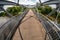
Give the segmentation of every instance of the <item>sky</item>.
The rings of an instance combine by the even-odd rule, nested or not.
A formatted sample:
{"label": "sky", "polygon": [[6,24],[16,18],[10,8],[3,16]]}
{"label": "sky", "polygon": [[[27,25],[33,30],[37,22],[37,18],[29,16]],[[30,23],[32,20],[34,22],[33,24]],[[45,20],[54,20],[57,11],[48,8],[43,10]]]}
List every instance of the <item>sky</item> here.
{"label": "sky", "polygon": [[[34,5],[38,2],[40,1],[38,0],[19,0],[20,5],[21,4],[28,5]],[[17,2],[17,0],[8,0],[10,1]],[[49,0],[41,0],[41,2],[44,2]]]}
{"label": "sky", "polygon": [[[39,0],[19,0],[19,4],[28,5],[34,5],[38,2],[39,4]],[[56,5],[49,5],[53,8],[56,8]],[[10,0],[8,1],[16,2],[17,4],[17,0]],[[9,6],[4,6],[5,10],[7,7],[11,7],[11,5]],[[44,2],[49,0],[41,0],[41,2]]]}
{"label": "sky", "polygon": [[[20,0],[19,4],[28,5],[34,5],[38,2],[39,4],[39,0]],[[17,2],[17,0],[8,0],[10,1]],[[41,2],[44,2],[49,0],[41,0]],[[50,5],[51,7],[55,7],[57,5],[52,5],[54,6]]]}
{"label": "sky", "polygon": [[[28,5],[34,5],[38,2],[40,1],[38,0],[19,0],[19,4]],[[10,1],[17,2],[17,0],[8,0]]]}
{"label": "sky", "polygon": [[[34,5],[38,2],[40,1],[38,0],[19,0],[19,4],[28,5]],[[17,4],[17,0],[7,0],[9,1],[16,2]],[[4,6],[5,10],[7,7],[11,7],[11,5],[7,6],[9,5]]]}

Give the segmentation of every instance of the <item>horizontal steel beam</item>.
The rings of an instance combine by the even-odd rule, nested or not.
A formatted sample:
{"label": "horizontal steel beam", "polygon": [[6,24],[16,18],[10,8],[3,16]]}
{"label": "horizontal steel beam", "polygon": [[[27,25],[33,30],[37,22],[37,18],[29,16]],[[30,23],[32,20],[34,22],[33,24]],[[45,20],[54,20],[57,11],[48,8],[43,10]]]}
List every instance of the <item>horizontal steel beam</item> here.
{"label": "horizontal steel beam", "polygon": [[12,5],[16,4],[19,5],[19,4],[14,2],[8,1],[0,1],[0,5]]}
{"label": "horizontal steel beam", "polygon": [[9,1],[0,1],[0,7],[3,7],[5,5],[15,5],[19,6],[24,7],[24,6],[18,3],[13,2]]}
{"label": "horizontal steel beam", "polygon": [[42,5],[46,5],[55,4],[59,4],[60,1],[47,1],[43,3],[42,4]]}

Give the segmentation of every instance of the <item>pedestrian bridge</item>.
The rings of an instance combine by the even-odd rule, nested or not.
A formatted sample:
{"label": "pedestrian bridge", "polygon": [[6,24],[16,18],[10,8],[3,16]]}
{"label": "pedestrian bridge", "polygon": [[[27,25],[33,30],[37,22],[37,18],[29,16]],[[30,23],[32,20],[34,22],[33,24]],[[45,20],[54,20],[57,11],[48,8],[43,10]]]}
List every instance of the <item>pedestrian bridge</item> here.
{"label": "pedestrian bridge", "polygon": [[[43,3],[40,2],[40,4],[39,4],[41,6],[41,5],[58,4],[57,8],[53,10],[51,13],[48,14],[48,16],[45,16],[43,14],[39,14],[39,13],[36,6],[34,8],[30,8],[30,9],[25,9],[22,14],[19,15],[13,16],[4,9],[3,8],[4,5],[18,5],[18,6],[24,6],[19,4],[19,3],[11,2],[11,1],[0,1],[0,5],[2,6],[0,8],[1,10],[4,10],[5,12],[7,12],[8,15],[11,17],[10,20],[7,21],[7,22],[0,26],[0,40],[60,40],[60,29],[59,26],[54,22],[49,19],[48,16],[52,15],[54,11],[55,11],[60,8],[60,7],[59,7],[60,5],[59,5],[60,3],[59,3],[60,1],[59,0],[54,0],[54,1],[47,1]],[[35,9],[34,8],[35,8]]]}

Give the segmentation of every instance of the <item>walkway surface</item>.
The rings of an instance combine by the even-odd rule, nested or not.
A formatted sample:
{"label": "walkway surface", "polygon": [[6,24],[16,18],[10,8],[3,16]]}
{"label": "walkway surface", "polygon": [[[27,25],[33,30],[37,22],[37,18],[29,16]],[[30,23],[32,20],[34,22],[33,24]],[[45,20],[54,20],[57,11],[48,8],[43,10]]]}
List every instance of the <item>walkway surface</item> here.
{"label": "walkway surface", "polygon": [[41,23],[39,22],[37,16],[36,18],[36,14],[35,16],[34,14],[31,9],[22,21],[21,25],[19,27],[19,29],[18,29],[17,29],[15,34],[14,35],[13,40],[21,40],[20,33],[19,35],[19,30],[20,29],[23,39],[24,40],[44,40],[45,36],[45,30]]}

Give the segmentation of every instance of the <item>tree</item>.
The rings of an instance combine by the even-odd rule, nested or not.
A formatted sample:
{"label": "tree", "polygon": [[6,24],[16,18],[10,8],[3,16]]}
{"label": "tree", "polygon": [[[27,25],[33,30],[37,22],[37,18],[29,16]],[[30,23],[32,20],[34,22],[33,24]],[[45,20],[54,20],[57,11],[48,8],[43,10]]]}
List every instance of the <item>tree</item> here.
{"label": "tree", "polygon": [[48,14],[52,11],[52,8],[50,6],[46,5],[45,6],[45,13]]}
{"label": "tree", "polygon": [[7,16],[6,12],[1,12],[0,14],[0,18],[2,16]]}
{"label": "tree", "polygon": [[[9,7],[5,10],[8,11],[11,15],[15,16],[16,15],[22,14],[20,12],[24,11],[26,8],[25,6],[24,8],[20,6],[12,6],[14,7]],[[1,11],[0,16],[6,16],[8,14],[6,12],[2,12]],[[22,8],[23,8],[23,9],[22,10]]]}
{"label": "tree", "polygon": [[38,7],[39,12],[41,12],[43,14],[49,14],[52,10],[53,9],[49,6],[47,5],[43,5],[45,6]]}
{"label": "tree", "polygon": [[56,18],[56,17],[58,13],[56,10],[51,16],[55,18]]}
{"label": "tree", "polygon": [[7,11],[13,15],[13,16],[18,14],[20,14],[18,13],[22,11],[22,7],[18,6],[15,6],[7,8]]}

